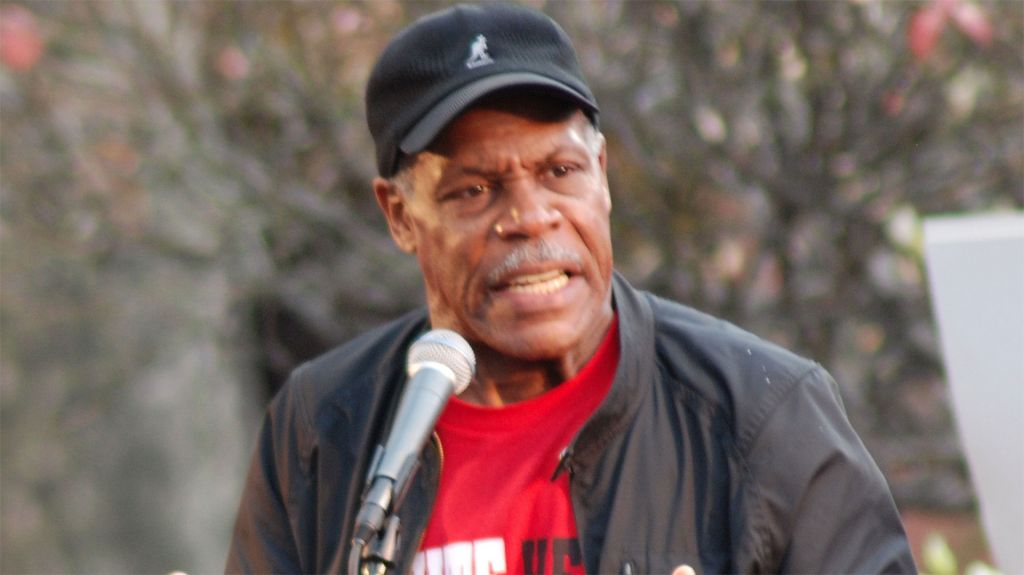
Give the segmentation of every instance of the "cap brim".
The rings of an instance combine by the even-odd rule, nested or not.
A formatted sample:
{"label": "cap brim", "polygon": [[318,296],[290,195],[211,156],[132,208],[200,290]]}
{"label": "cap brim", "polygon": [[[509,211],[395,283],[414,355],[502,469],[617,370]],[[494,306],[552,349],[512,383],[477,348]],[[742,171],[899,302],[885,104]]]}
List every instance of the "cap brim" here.
{"label": "cap brim", "polygon": [[538,74],[526,72],[508,72],[485,77],[464,86],[444,98],[425,114],[400,142],[399,148],[402,153],[409,155],[417,153],[427,148],[437,135],[458,115],[474,102],[484,96],[501,89],[512,87],[535,87],[548,88],[557,93],[567,96],[590,112],[596,111],[596,106],[585,96],[564,83]]}

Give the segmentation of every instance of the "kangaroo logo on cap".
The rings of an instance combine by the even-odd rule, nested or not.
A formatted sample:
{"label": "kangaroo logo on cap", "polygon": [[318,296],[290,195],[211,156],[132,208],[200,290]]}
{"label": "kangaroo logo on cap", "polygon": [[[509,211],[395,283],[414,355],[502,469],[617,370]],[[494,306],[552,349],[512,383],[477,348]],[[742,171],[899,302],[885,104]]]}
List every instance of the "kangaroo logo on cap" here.
{"label": "kangaroo logo on cap", "polygon": [[487,40],[483,34],[478,34],[470,46],[470,52],[465,64],[467,68],[471,69],[482,66],[492,64],[493,60],[488,53]]}

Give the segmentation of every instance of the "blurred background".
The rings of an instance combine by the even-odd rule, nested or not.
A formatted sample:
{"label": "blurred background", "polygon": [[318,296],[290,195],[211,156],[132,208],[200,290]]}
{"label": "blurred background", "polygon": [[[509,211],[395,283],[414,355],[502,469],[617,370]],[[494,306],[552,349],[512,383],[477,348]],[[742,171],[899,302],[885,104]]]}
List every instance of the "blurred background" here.
{"label": "blurred background", "polygon": [[[263,407],[294,365],[423,301],[416,263],[393,247],[369,189],[375,166],[361,98],[369,69],[391,34],[446,2],[111,2],[1,2],[0,9],[0,571],[6,573],[203,573],[220,571],[244,474]],[[931,532],[943,533],[960,560],[991,560],[976,519],[976,498],[956,432],[923,270],[921,219],[934,214],[1015,211],[1024,208],[1024,2],[943,0],[913,2],[861,0],[848,2],[644,1],[532,1],[567,28],[602,107],[602,126],[608,138],[617,266],[634,284],[726,318],[826,365],[839,381],[851,420],[886,475],[917,546]]]}

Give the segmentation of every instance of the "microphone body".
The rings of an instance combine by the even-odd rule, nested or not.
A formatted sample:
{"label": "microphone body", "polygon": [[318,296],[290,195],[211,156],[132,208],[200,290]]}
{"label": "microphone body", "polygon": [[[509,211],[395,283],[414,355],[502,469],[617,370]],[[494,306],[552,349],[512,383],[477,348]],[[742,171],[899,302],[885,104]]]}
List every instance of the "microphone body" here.
{"label": "microphone body", "polygon": [[375,477],[386,477],[394,482],[396,492],[401,492],[410,476],[410,472],[447,402],[455,390],[455,379],[451,369],[441,363],[429,362],[416,371],[408,385],[397,409],[392,428],[375,473]]}
{"label": "microphone body", "polygon": [[407,368],[410,378],[400,400],[389,435],[372,468],[367,481],[368,488],[356,520],[353,542],[361,546],[370,541],[381,529],[396,499],[404,490],[416,467],[418,457],[450,397],[463,391],[472,378],[475,367],[475,357],[468,343],[454,331],[438,329],[430,331],[415,342],[410,349]]}

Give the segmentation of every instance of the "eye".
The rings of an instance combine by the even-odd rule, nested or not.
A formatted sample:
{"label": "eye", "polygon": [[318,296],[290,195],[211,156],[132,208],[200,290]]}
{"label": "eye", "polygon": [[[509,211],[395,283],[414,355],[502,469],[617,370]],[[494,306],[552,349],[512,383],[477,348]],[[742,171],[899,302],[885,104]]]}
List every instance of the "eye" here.
{"label": "eye", "polygon": [[484,195],[490,191],[490,187],[484,184],[478,184],[470,186],[456,189],[445,195],[442,199],[446,201],[453,200],[470,200]]}
{"label": "eye", "polygon": [[487,182],[454,187],[440,197],[440,204],[448,213],[467,216],[477,213],[489,206],[496,192],[495,187]]}
{"label": "eye", "polygon": [[569,175],[575,169],[571,166],[563,164],[557,164],[549,167],[549,173],[556,178],[560,178]]}

